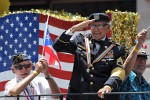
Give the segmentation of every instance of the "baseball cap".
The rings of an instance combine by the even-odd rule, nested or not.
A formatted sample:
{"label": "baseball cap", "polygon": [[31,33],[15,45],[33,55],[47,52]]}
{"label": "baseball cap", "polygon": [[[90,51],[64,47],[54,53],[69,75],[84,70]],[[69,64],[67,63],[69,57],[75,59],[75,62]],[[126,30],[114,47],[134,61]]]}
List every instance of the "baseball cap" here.
{"label": "baseball cap", "polygon": [[141,56],[146,58],[147,59],[149,57],[146,57],[150,55],[147,55],[146,51],[142,49],[140,49],[137,55],[137,57],[141,57]]}
{"label": "baseball cap", "polygon": [[109,16],[105,13],[94,13],[89,16],[89,20],[94,19],[96,20],[94,21],[96,21],[109,22],[110,20]]}

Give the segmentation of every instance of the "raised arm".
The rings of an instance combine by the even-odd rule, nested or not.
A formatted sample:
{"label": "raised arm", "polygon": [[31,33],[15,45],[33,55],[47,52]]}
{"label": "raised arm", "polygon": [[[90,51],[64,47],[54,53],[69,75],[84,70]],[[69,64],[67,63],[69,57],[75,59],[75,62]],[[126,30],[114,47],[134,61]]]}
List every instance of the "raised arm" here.
{"label": "raised arm", "polygon": [[126,73],[126,77],[130,74],[131,70],[132,70],[136,60],[139,49],[141,48],[143,43],[145,42],[147,36],[146,32],[147,34],[147,30],[145,29],[143,29],[143,30],[139,32],[137,38],[138,42],[134,47],[132,51],[131,51],[129,55],[125,61],[123,65],[124,65],[124,68]]}

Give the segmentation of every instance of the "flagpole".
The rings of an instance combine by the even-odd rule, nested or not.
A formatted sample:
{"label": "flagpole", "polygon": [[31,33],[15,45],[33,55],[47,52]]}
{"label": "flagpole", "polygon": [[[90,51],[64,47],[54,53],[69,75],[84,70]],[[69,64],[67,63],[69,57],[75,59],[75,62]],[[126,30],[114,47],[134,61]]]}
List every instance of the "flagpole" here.
{"label": "flagpole", "polygon": [[48,15],[46,23],[46,26],[44,30],[43,43],[42,56],[41,58],[43,58],[44,52],[45,40],[47,32],[48,27],[49,15]]}

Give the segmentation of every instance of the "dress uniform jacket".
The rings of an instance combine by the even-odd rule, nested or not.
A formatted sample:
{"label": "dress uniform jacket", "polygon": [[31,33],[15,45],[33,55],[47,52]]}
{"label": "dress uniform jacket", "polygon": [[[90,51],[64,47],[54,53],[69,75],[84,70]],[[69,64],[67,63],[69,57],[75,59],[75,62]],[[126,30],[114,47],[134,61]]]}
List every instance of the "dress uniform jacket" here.
{"label": "dress uniform jacket", "polygon": [[[120,68],[119,64],[118,66],[117,63],[117,59],[123,55],[125,54],[125,53],[124,49],[120,46],[116,44],[115,45],[107,54],[103,59],[98,62],[94,63],[92,67],[89,67],[89,65],[87,63],[86,53],[84,36],[81,34],[79,34],[74,37],[73,37],[70,35],[65,34],[65,31],[61,36],[56,39],[53,44],[53,48],[58,52],[66,52],[74,54],[75,57],[73,71],[69,86],[68,93],[97,93],[99,89],[101,89],[105,84],[110,85],[113,89],[113,91],[117,91],[118,87],[122,81],[119,77],[115,76],[110,77],[112,70],[118,67]],[[90,42],[91,58],[91,62],[96,59],[97,56],[99,55],[112,44],[115,44],[106,37],[104,41],[99,41],[92,39],[92,37],[89,33],[86,37],[88,38]],[[104,100],[96,95],[76,96],[74,96],[68,95],[67,98],[67,100]],[[118,96],[114,96],[109,95],[104,99],[109,100],[109,98],[112,100],[117,100],[118,98]]]}

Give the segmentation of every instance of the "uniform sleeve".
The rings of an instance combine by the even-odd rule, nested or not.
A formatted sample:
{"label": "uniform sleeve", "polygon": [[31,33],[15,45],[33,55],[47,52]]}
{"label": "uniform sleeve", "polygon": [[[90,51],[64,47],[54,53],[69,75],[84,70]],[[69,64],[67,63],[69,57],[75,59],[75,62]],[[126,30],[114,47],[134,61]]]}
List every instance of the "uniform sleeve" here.
{"label": "uniform sleeve", "polygon": [[55,40],[53,43],[53,48],[58,52],[66,52],[74,54],[76,47],[73,43],[70,42],[70,40],[72,36],[70,35],[65,34],[65,32],[63,33],[57,38]]}

